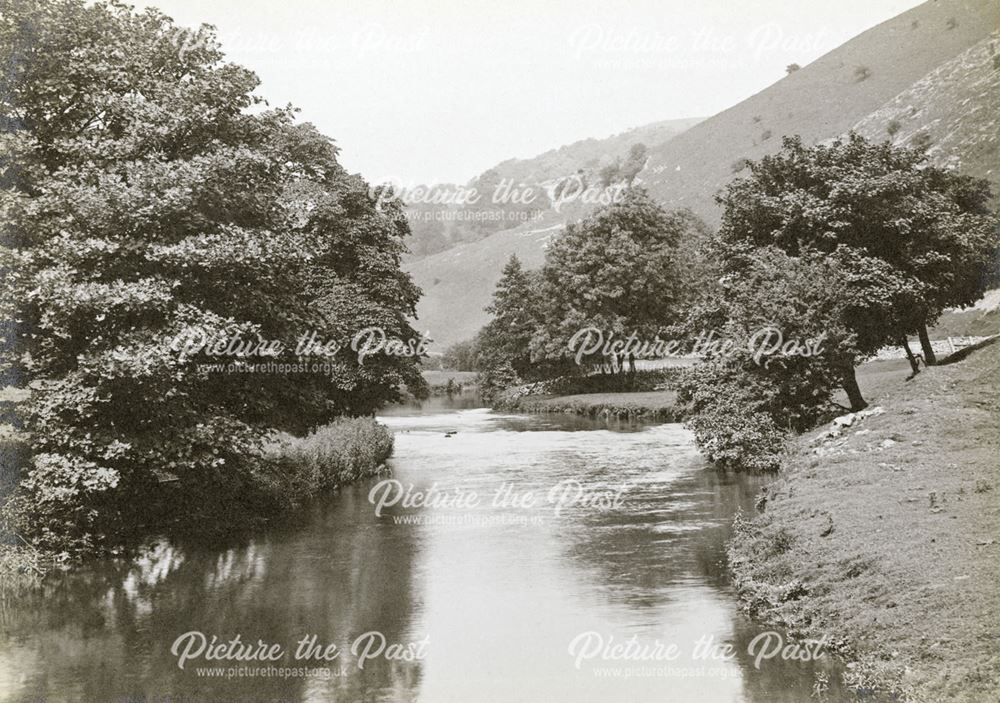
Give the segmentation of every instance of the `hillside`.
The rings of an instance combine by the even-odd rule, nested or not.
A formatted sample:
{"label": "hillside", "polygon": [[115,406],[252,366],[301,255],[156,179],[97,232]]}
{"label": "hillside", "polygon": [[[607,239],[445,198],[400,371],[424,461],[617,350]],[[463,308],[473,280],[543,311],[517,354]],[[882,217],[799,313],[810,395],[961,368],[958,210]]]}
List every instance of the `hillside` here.
{"label": "hillside", "polygon": [[[742,159],[757,159],[780,148],[781,135],[800,134],[806,143],[822,142],[856,128],[874,138],[888,138],[888,126],[894,119],[901,124],[895,136],[900,140],[913,139],[921,124],[930,133],[932,157],[994,180],[998,133],[995,128],[998,72],[991,72],[994,34],[1000,29],[1000,3],[993,0],[931,0],[869,30],[730,109],[701,122],[659,146],[649,145],[648,161],[636,180],[668,207],[689,207],[714,226],[720,215],[713,196],[738,173]],[[530,267],[540,262],[553,227],[563,221],[546,212],[539,221],[410,263],[408,268],[425,293],[418,309],[418,328],[431,330],[439,346],[471,337],[486,320],[485,307],[505,260],[515,251]],[[562,214],[578,217],[585,211],[576,209]]]}
{"label": "hillside", "polygon": [[922,141],[929,146],[927,154],[936,165],[961,169],[963,173],[987,179],[993,184],[995,197],[1000,195],[1000,31],[996,31],[966,51],[936,69],[857,124],[855,130],[872,139],[892,138],[895,143],[913,145]]}
{"label": "hillside", "polygon": [[[702,117],[661,121],[630,129],[603,139],[590,138],[572,143],[527,159],[509,159],[494,166],[462,186],[454,184],[437,184],[427,187],[427,194],[412,190],[407,209],[412,235],[409,245],[412,260],[444,251],[460,244],[482,240],[499,232],[520,226],[532,216],[550,224],[578,217],[587,210],[567,196],[554,203],[551,197],[559,186],[568,183],[599,183],[603,169],[625,162],[632,147],[639,144],[648,149],[657,148],[699,122]],[[534,190],[530,203],[492,202],[493,193],[505,191],[505,184],[510,184],[521,191],[530,187]],[[446,197],[459,193],[462,188],[475,188],[480,195],[478,203],[471,206],[462,202],[435,203],[433,193]],[[492,216],[485,219],[473,219],[469,212]]]}
{"label": "hillside", "polygon": [[782,135],[799,134],[807,144],[819,142],[846,132],[924,78],[935,82],[935,71],[1000,29],[1000,4],[994,0],[931,0],[867,31],[741,103],[697,125],[651,154],[650,160],[640,177],[654,196],[670,206],[688,206],[712,224],[718,221],[718,209],[713,200],[715,193],[736,175],[741,158],[757,159],[779,149]]}
{"label": "hillside", "polygon": [[460,245],[441,253],[412,263],[407,267],[415,282],[424,292],[418,306],[418,320],[415,326],[420,332],[429,331],[433,340],[432,350],[441,351],[452,343],[471,338],[486,321],[487,316],[483,309],[489,302],[503,266],[512,253],[516,253],[527,268],[536,268],[542,265],[547,242],[561,230],[563,225],[559,223],[548,226],[519,228],[498,233],[478,242]]}

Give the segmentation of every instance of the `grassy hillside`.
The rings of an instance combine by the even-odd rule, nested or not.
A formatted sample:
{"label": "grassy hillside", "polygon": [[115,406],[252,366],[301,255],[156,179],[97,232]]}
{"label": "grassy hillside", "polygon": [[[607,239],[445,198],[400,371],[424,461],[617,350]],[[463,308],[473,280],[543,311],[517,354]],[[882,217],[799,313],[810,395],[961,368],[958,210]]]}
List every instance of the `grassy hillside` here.
{"label": "grassy hillside", "polygon": [[996,204],[1000,195],[1000,30],[995,32],[953,59],[943,64],[857,124],[854,129],[872,139],[891,139],[896,143],[913,145],[922,141],[929,145],[928,156],[938,166],[957,168],[969,175],[985,178],[993,184]]}
{"label": "grassy hillside", "polygon": [[818,431],[804,437],[786,463],[782,478],[768,488],[763,514],[750,523],[741,523],[730,554],[738,588],[751,612],[807,636],[824,636],[856,664],[847,672],[858,686],[901,694],[905,701],[995,701],[1000,690],[1000,657],[996,650],[996,626],[1000,619],[1000,409],[995,389],[1000,381],[1000,342],[981,348],[957,363],[927,369],[907,383],[896,378],[869,398],[885,412],[855,422],[834,439],[824,439]]}
{"label": "grassy hillside", "polygon": [[[923,124],[931,136],[931,157],[992,179],[997,179],[997,123],[1000,70],[992,71],[994,50],[1000,52],[996,33],[1000,28],[1000,3],[995,0],[932,0],[869,30],[748,99],[653,148],[638,181],[668,207],[689,207],[714,225],[720,215],[713,196],[739,172],[742,159],[757,159],[780,148],[781,135],[800,134],[807,143],[823,142],[856,127],[869,136],[888,139],[888,125],[894,120],[900,123],[896,139],[913,140]],[[558,214],[548,212],[538,221],[410,263],[408,268],[425,292],[418,309],[420,329],[430,329],[441,345],[471,337],[487,319],[483,311],[509,253],[516,252],[529,267],[541,262],[545,245],[566,219],[579,217],[585,212],[577,207]],[[532,168],[520,162],[509,163],[529,174]]]}
{"label": "grassy hillside", "polygon": [[[481,240],[498,232],[519,227],[523,224],[513,217],[523,211],[542,218],[542,225],[562,223],[579,217],[590,209],[581,203],[561,203],[555,208],[549,196],[560,184],[572,178],[574,182],[599,183],[601,169],[611,164],[623,162],[634,145],[642,144],[648,149],[658,147],[699,122],[702,118],[688,118],[662,121],[635,128],[601,139],[591,138],[575,142],[527,159],[509,159],[494,166],[470,181],[465,187],[475,188],[480,195],[481,205],[471,208],[465,203],[434,203],[421,196],[411,198],[407,211],[413,236],[410,241],[411,261],[449,249],[454,246]],[[509,203],[492,204],[492,197],[505,181],[521,188],[534,187],[531,208]],[[482,209],[505,213],[504,219],[480,221],[463,217],[463,211]],[[433,191],[443,194],[456,194],[460,188],[453,184],[441,184],[430,187]]]}
{"label": "grassy hillside", "polygon": [[543,263],[546,243],[562,229],[562,223],[552,225],[504,231],[478,242],[460,245],[441,253],[410,263],[407,267],[415,282],[423,291],[423,296],[418,304],[416,328],[421,332],[429,331],[434,341],[432,349],[442,350],[452,343],[471,338],[488,319],[483,309],[490,301],[496,283],[503,267],[511,253],[516,253],[527,268],[537,268]]}
{"label": "grassy hillside", "polygon": [[1000,3],[993,0],[932,0],[871,29],[737,105],[701,123],[656,150],[640,177],[658,199],[672,206],[688,206],[714,224],[719,214],[712,197],[737,174],[741,158],[757,159],[780,148],[781,135],[799,134],[807,144],[822,141],[846,132],[906,90],[1000,28]]}

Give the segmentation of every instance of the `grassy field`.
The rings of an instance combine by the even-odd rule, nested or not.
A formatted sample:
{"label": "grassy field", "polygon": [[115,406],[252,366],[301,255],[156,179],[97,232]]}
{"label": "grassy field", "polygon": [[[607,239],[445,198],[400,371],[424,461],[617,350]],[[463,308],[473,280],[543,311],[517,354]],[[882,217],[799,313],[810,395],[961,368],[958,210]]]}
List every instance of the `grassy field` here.
{"label": "grassy field", "polygon": [[901,381],[908,373],[895,362],[873,362],[860,375],[869,402],[886,412],[857,421],[839,437],[821,445],[820,430],[802,437],[787,463],[782,478],[768,488],[764,513],[751,522],[740,521],[730,555],[737,585],[749,610],[759,617],[788,626],[802,635],[830,638],[854,664],[847,673],[859,689],[914,701],[997,701],[1000,690],[1000,656],[997,633],[1000,626],[1000,394],[1000,344],[993,344],[954,364],[926,369],[911,381]]}

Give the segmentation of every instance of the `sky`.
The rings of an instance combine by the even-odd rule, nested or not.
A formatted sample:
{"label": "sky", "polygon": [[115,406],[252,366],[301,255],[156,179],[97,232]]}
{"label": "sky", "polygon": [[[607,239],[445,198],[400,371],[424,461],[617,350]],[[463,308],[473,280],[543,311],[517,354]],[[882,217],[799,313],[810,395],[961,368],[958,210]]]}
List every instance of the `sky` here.
{"label": "sky", "polygon": [[137,6],[154,5],[183,25],[215,24],[226,57],[255,71],[263,82],[257,93],[273,104],[299,106],[301,119],[313,123],[340,146],[343,165],[371,181],[403,184],[462,183],[504,159],[529,157],[580,139],[605,137],[658,120],[713,115],[778,81],[792,62],[805,65],[863,31],[919,4],[920,0],[593,0],[508,0],[504,2],[442,0],[135,0]]}

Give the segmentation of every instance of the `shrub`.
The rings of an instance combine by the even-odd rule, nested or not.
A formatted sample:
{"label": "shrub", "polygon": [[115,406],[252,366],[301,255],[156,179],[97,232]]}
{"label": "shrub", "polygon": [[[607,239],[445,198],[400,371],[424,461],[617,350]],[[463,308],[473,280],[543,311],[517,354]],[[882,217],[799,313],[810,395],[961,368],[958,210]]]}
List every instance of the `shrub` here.
{"label": "shrub", "polygon": [[931,136],[928,132],[922,132],[914,136],[912,143],[912,147],[918,151],[925,152],[933,145],[933,140]]}
{"label": "shrub", "polygon": [[901,127],[900,123],[896,120],[892,120],[887,124],[886,130],[889,136],[893,136],[898,133],[898,132]]}
{"label": "shrub", "polygon": [[780,453],[785,441],[784,435],[768,414],[727,403],[712,403],[688,420],[687,425],[695,435],[697,443],[708,459],[726,468],[732,468],[757,473],[777,471],[780,467]]}
{"label": "shrub", "polygon": [[481,371],[478,378],[478,382],[481,396],[485,401],[489,402],[495,398],[507,388],[518,385],[521,381],[518,375],[509,362],[503,361],[491,364]]}
{"label": "shrub", "polygon": [[381,472],[393,448],[393,439],[390,431],[370,418],[342,418],[304,437],[298,438],[286,433],[278,433],[264,446],[262,462],[253,472],[262,501],[272,503],[278,510],[296,507],[319,493]]}

